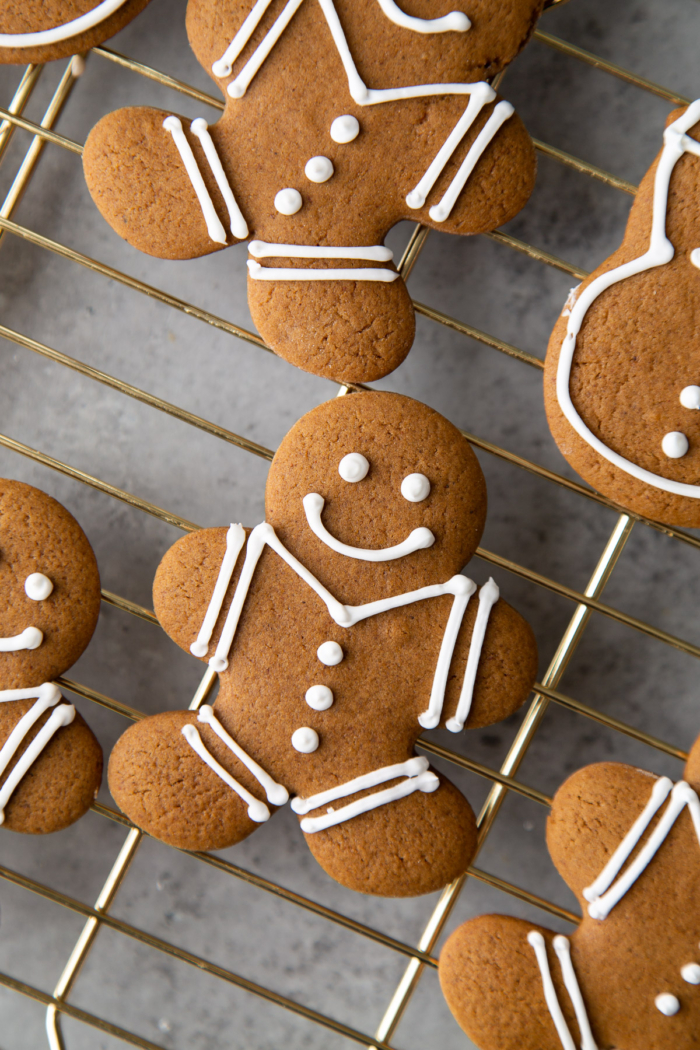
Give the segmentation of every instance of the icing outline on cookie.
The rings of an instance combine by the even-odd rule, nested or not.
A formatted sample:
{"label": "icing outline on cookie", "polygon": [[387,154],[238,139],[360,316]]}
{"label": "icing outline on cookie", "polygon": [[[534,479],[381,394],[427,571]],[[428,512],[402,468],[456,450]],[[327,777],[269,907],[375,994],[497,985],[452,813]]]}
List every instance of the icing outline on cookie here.
{"label": "icing outline on cookie", "polygon": [[669,185],[675,165],[686,152],[700,157],[700,144],[685,133],[700,120],[700,100],[696,100],[664,131],[664,145],[655,175],[651,234],[648,249],[643,255],[597,277],[580,295],[571,310],[557,368],[556,391],[558,402],[567,420],[585,442],[596,452],[615,466],[643,483],[675,495],[696,499],[700,498],[700,486],[674,481],[640,467],[605,445],[602,440],[592,433],[576,410],[571,399],[570,381],[577,336],[589,308],[598,297],[611,286],[637,274],[666,264],[674,258],[675,250],[665,233]]}
{"label": "icing outline on cookie", "polygon": [[75,19],[47,30],[15,34],[0,34],[0,48],[26,48],[51,45],[78,35],[101,23],[125,4],[127,0],[103,0],[96,7]]}

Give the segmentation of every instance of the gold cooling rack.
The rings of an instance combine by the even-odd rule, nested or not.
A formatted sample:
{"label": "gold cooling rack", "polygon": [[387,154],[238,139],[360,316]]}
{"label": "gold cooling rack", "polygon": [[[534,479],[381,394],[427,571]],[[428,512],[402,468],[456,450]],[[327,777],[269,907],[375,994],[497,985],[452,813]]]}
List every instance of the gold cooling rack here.
{"label": "gold cooling rack", "polygon": [[[295,905],[406,957],[406,969],[375,1034],[361,1032],[108,914],[143,835],[115,809],[95,803],[96,813],[129,829],[122,848],[93,908],[0,865],[2,878],[86,918],[85,924],[52,995],[0,972],[0,984],[47,1006],[47,1035],[52,1050],[64,1050],[59,1017],[65,1015],[145,1050],[162,1050],[154,1043],[70,1003],[70,992],[101,928],[111,929],[266,1000],[362,1046],[389,1050],[394,1032],[426,967],[437,967],[433,949],[468,878],[474,878],[558,917],[576,924],[577,915],[476,867],[444,890],[415,948],[213,855],[194,854],[203,863]],[[492,785],[478,818],[480,847],[484,844],[509,790],[548,807],[550,798],[516,779],[518,769],[551,702],[679,759],[687,757],[683,751],[559,692],[556,688],[594,611],[698,658],[700,648],[599,600],[636,522],[700,549],[700,540],[687,533],[629,513],[581,485],[470,433],[464,434],[473,445],[528,472],[619,512],[617,521],[585,590],[580,592],[479,547],[478,556],[572,602],[575,608],[551,661],[530,702],[523,721],[500,768],[495,770],[428,741],[419,741],[419,748],[488,779]],[[17,130],[30,134],[30,145],[0,209],[0,238],[11,234],[113,280],[266,351],[261,337],[192,304],[170,295],[12,221],[12,215],[35,170],[40,155],[47,145],[81,155],[83,146],[51,130],[69,98],[83,59],[70,60],[39,125],[21,116],[43,71],[41,66],[28,65],[7,108],[0,108],[0,164]],[[254,455],[271,461],[273,451],[0,324],[2,337]],[[0,433],[1,445],[188,532],[198,525]],[[538,30],[534,38],[572,59],[590,65],[675,105],[686,105],[690,100],[554,36]],[[541,359],[422,303],[415,302],[416,312],[541,371]],[[142,76],[220,110],[221,101],[105,46],[94,52],[133,75]],[[624,193],[635,194],[635,186],[579,158],[536,140],[538,152]],[[507,234],[495,232],[486,236],[581,280],[586,272]],[[133,721],[144,714],[71,679],[60,679],[64,688]],[[417,263],[429,231],[417,224],[399,266],[405,279]],[[105,590],[102,600],[148,622],[157,622],[152,611]],[[189,707],[196,709],[213,689],[215,674],[207,670]],[[354,388],[345,386],[338,393],[347,394]]]}

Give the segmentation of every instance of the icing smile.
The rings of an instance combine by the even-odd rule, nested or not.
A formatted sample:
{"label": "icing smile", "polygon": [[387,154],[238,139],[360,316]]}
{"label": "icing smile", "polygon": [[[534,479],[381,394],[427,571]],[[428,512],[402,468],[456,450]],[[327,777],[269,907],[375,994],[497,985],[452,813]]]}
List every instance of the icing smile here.
{"label": "icing smile", "polygon": [[24,629],[21,634],[10,637],[0,637],[0,652],[14,652],[22,650],[33,650],[39,647],[43,640],[43,633],[36,627],[31,626]]}
{"label": "icing smile", "polygon": [[433,533],[426,527],[417,528],[410,533],[407,538],[397,545],[378,550],[358,548],[343,543],[331,535],[321,521],[321,514],[326,501],[319,494],[309,493],[303,499],[303,504],[309,526],[315,535],[332,550],[347,557],[370,562],[379,562],[395,560],[407,556],[415,551],[431,547],[436,542]]}

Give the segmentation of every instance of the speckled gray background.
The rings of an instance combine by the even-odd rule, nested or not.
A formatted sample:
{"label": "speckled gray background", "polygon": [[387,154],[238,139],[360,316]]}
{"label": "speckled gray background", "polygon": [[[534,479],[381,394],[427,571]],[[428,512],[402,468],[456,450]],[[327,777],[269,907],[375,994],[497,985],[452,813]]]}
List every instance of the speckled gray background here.
{"label": "speckled gray background", "polygon": [[[10,235],[0,246],[0,322],[273,448],[297,417],[336,392],[330,383],[301,373],[272,356]],[[113,914],[370,1034],[376,1028],[405,966],[403,958],[147,839],[117,896]],[[0,347],[0,431],[201,524],[261,521],[267,463],[2,340]],[[312,1050],[352,1045],[327,1031],[110,931],[102,931],[71,1001],[167,1048],[202,1050]],[[513,101],[534,136],[636,182],[656,153],[669,103],[533,42],[507,72],[501,92]],[[421,318],[410,359],[381,386],[417,396],[472,432],[557,471],[570,474],[548,434],[542,406],[540,372]],[[572,280],[564,274],[483,238],[467,241],[433,233],[409,282],[413,296],[540,356]],[[112,234],[90,203],[77,157],[50,145],[14,218],[30,228],[249,328],[242,248],[187,264],[142,257]],[[595,615],[560,687],[569,694],[685,748],[700,728],[697,664],[693,658]],[[584,587],[617,517],[611,511],[481,453],[490,493],[485,547],[577,588]],[[544,16],[540,27],[691,97],[698,93],[697,41],[700,37],[700,4],[693,0],[576,0]],[[0,473],[47,489],[75,513],[95,547],[106,588],[149,606],[152,573],[177,530],[0,447]],[[188,704],[201,669],[154,627],[104,605],[95,639],[71,677],[149,713]],[[510,232],[584,268],[592,268],[620,242],[630,197],[542,158],[535,193]],[[436,900],[384,901],[358,896],[335,885],[313,862],[288,810],[226,855],[234,862],[410,943],[416,942]],[[637,524],[604,596],[606,601],[697,643],[697,553]],[[90,813],[77,827],[37,841],[0,831],[0,863],[92,904],[125,836],[124,828]],[[84,922],[61,908],[0,881],[0,970],[50,992]],[[600,758],[625,760],[678,776],[678,762],[552,705],[520,771],[520,779],[550,794],[573,769]],[[549,862],[543,840],[545,809],[518,796],[508,797],[480,859],[480,867],[569,907],[574,901]],[[81,142],[100,115],[126,103],[153,103],[194,116],[205,109],[92,55],[57,129]],[[156,0],[111,46],[208,91],[212,86],[188,50],[183,23],[185,0]],[[394,1038],[396,1047],[457,1050],[468,1045],[440,997],[436,974],[427,971]],[[499,571],[503,594],[531,619],[545,669],[573,607],[546,591]],[[0,1050],[35,1050],[45,1045],[42,1007],[0,986]],[[496,767],[517,730],[520,715],[497,727],[444,741],[477,760]],[[544,918],[510,897],[471,881],[454,912],[448,928],[487,909]],[[127,1045],[68,1019],[64,1027],[69,1050],[113,1049]],[[108,750],[127,722],[87,702],[77,701]],[[65,63],[46,69],[26,114],[39,119]],[[0,200],[16,170],[28,138],[20,132],[0,169]],[[486,780],[451,771],[478,809],[489,788]],[[0,104],[7,105],[21,73],[0,69]],[[406,225],[389,238],[399,248],[410,232]],[[489,567],[475,562],[469,571],[482,580]]]}

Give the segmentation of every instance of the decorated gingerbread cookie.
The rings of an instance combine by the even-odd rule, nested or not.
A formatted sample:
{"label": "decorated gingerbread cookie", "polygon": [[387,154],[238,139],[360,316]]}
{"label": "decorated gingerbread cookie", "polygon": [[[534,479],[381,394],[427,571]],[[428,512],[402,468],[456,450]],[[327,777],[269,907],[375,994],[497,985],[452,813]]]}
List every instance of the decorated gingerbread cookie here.
{"label": "decorated gingerbread cookie", "polygon": [[104,117],[87,138],[83,165],[90,192],[108,223],[134,247],[164,259],[191,259],[249,239],[248,298],[254,321],[271,349],[302,369],[337,380],[363,382],[386,376],[405,358],[415,336],[412,302],[383,238],[400,219],[412,219],[458,235],[489,231],[512,218],[528,200],[535,177],[534,149],[522,122],[486,82],[515,58],[533,30],[544,0],[334,0],[189,0],[186,25],[195,54],[226,99],[226,111],[215,125],[150,108],[123,108]]}
{"label": "decorated gingerbread cookie", "polygon": [[545,371],[545,401],[550,427],[559,447],[573,467],[599,491],[636,512],[672,525],[700,526],[700,339],[695,322],[700,298],[700,100],[670,115],[663,138],[663,148],[641,183],[633,205],[622,246],[572,292],[550,340]]}
{"label": "decorated gingerbread cookie", "polygon": [[41,63],[84,52],[112,37],[144,9],[149,0],[57,0],[0,0],[0,63],[7,64]]}
{"label": "decorated gingerbread cookie", "polygon": [[37,834],[60,830],[81,817],[92,803],[101,783],[102,753],[98,742],[76,709],[63,698],[55,679],[67,671],[87,647],[96,625],[100,606],[100,580],[94,554],[82,529],[69,512],[47,494],[20,482],[0,479],[0,823],[11,830]]}
{"label": "decorated gingerbread cookie", "polygon": [[266,521],[250,531],[238,525],[195,532],[178,541],[163,558],[154,583],[154,603],[160,622],[173,639],[219,673],[221,686],[214,707],[164,713],[135,724],[119,739],[109,762],[109,783],[117,804],[140,827],[164,841],[185,849],[220,849],[243,839],[289,799],[316,860],[339,882],[362,892],[393,896],[417,895],[439,888],[468,868],[475,846],[475,819],[469,803],[447,779],[429,770],[427,758],[413,754],[422,730],[442,726],[454,732],[492,724],[514,711],[525,699],[536,675],[536,648],[529,625],[502,599],[493,579],[480,587],[459,572],[477,547],[487,509],[484,479],[471,447],[455,428],[436,412],[401,395],[373,392],[333,400],[308,413],[288,432],[273,461],[266,486]]}
{"label": "decorated gingerbread cookie", "polygon": [[465,923],[448,939],[439,958],[442,989],[456,1019],[481,1050],[697,1050],[700,1038],[700,800],[700,738],[692,748],[683,780],[678,783],[623,764],[603,763],[586,767],[568,779],[555,796],[547,830],[548,845],[554,864],[580,901],[584,919],[570,938],[514,918],[489,914]]}

